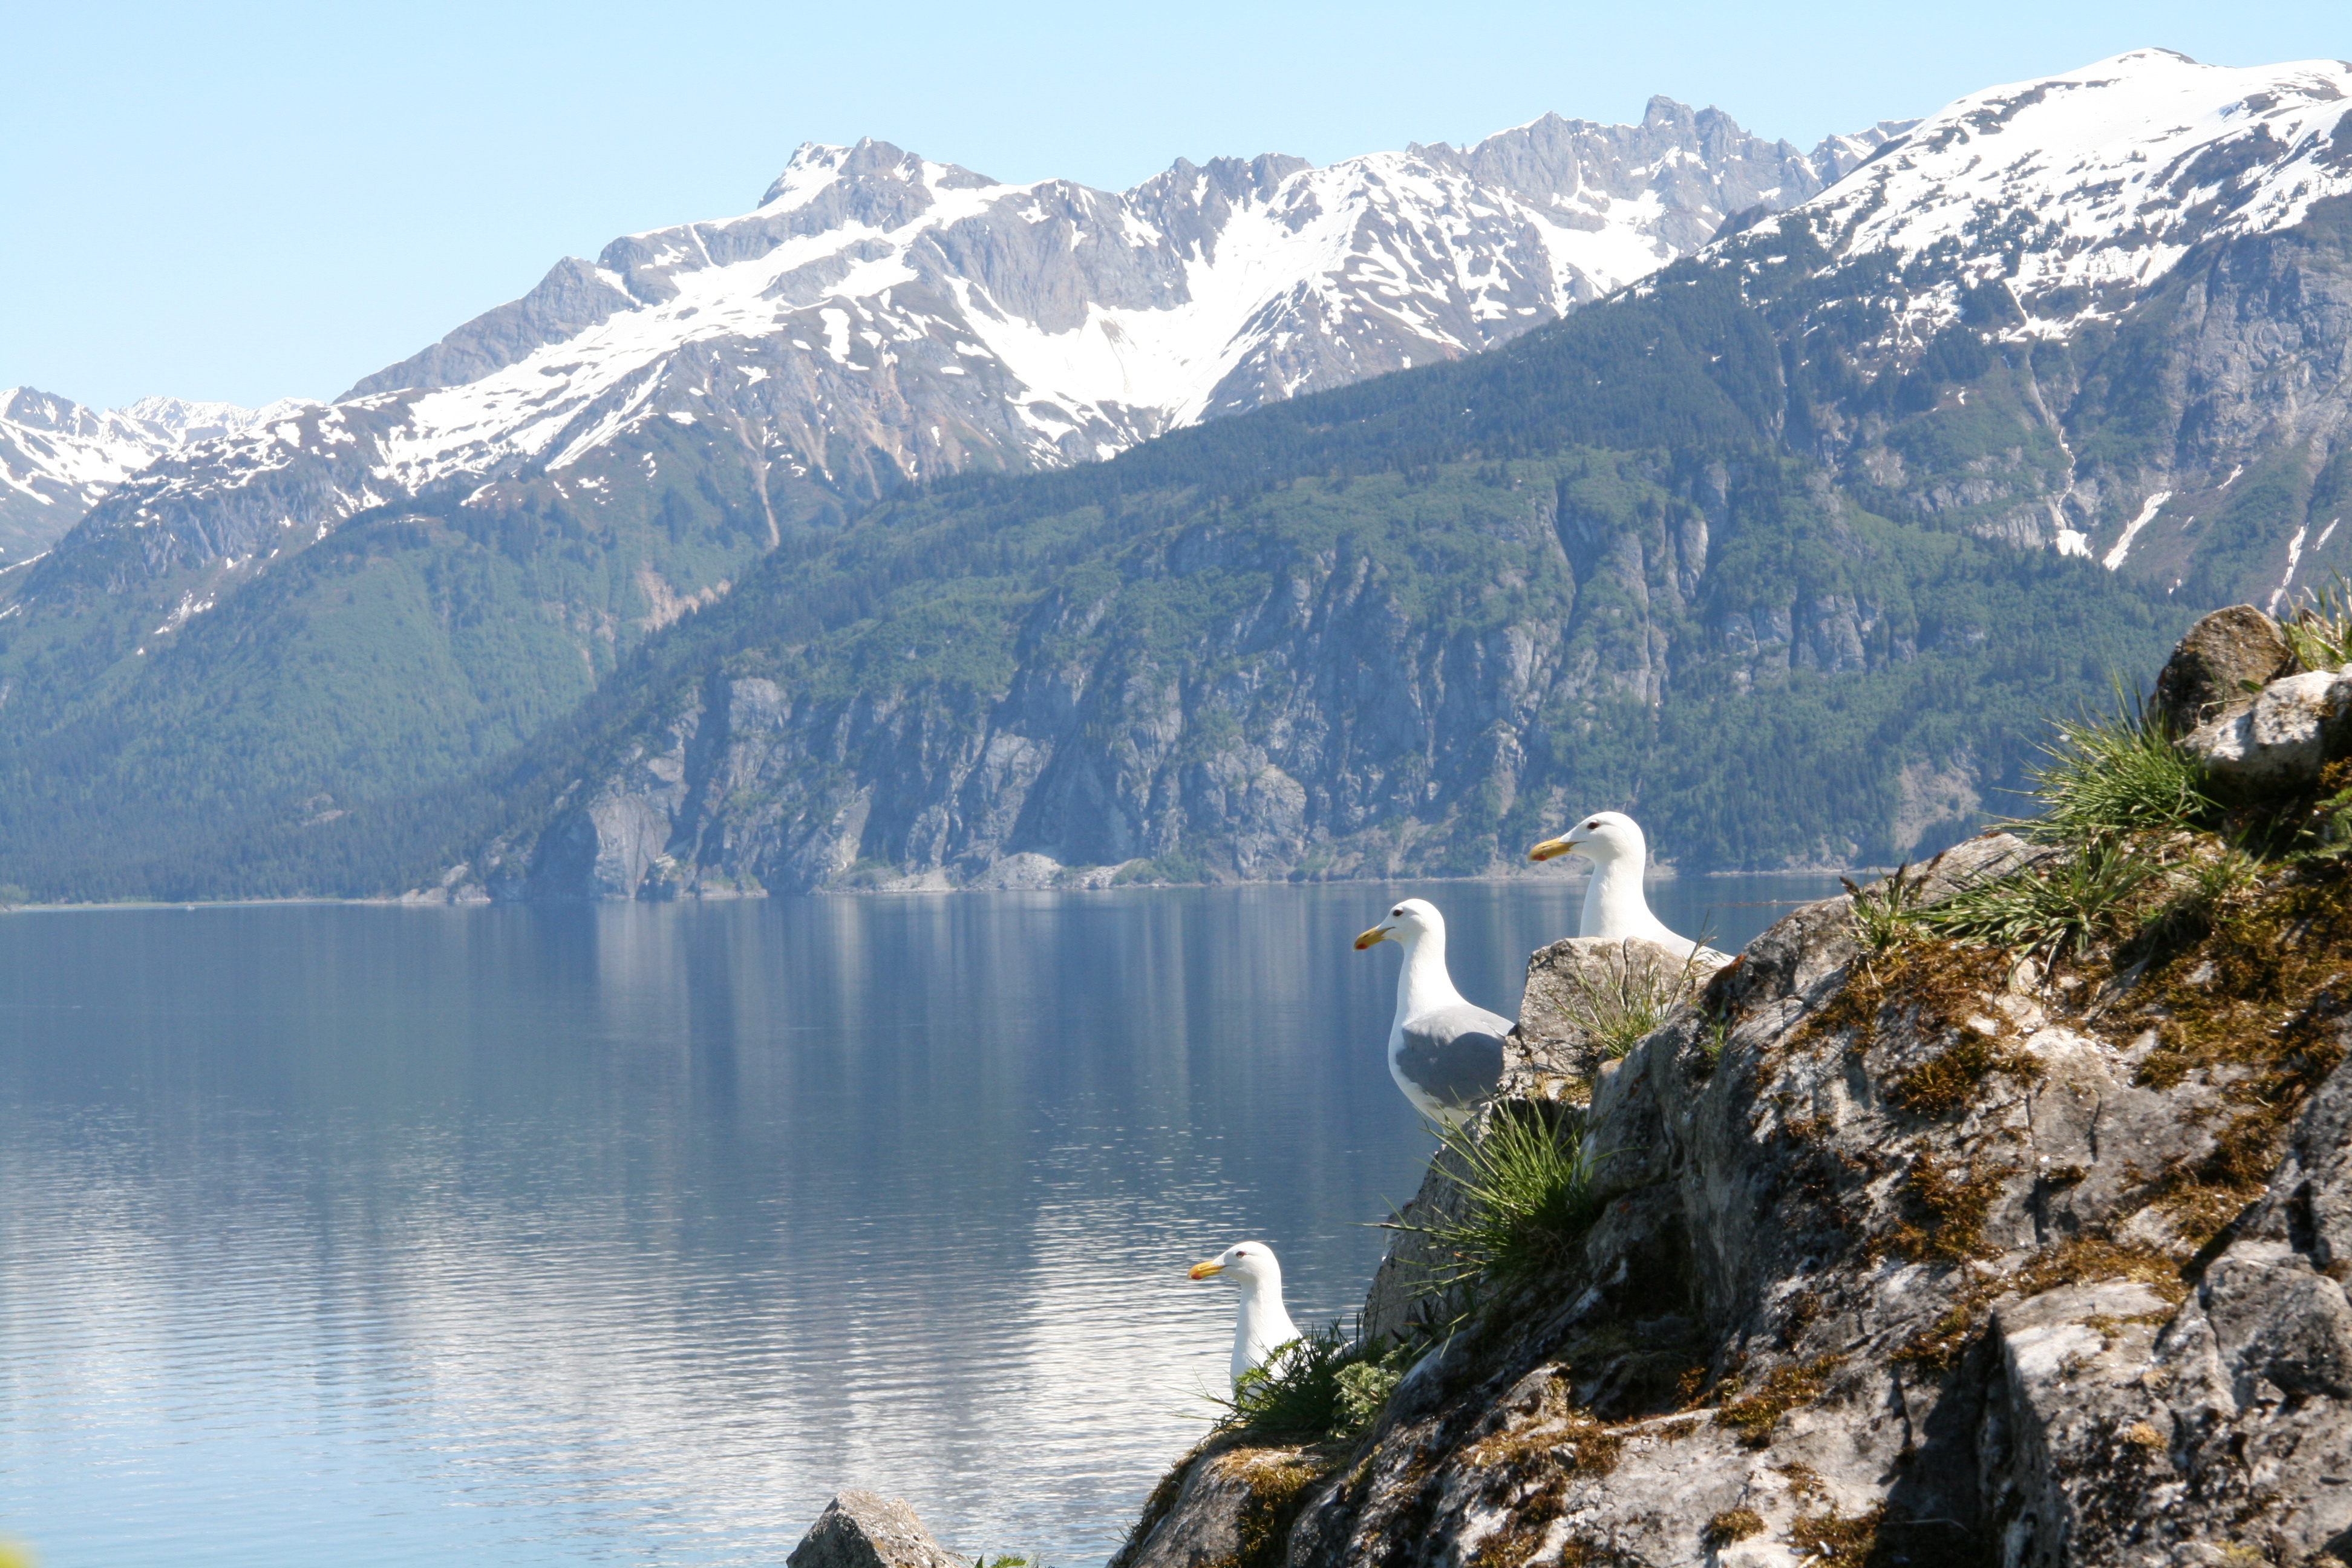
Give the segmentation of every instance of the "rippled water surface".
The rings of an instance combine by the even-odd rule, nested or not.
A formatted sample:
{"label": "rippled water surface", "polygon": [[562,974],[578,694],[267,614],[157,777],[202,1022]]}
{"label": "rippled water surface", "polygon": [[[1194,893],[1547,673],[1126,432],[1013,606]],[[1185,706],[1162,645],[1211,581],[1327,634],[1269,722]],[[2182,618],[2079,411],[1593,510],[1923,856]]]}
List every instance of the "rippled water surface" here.
{"label": "rippled water surface", "polygon": [[[1184,1279],[1189,1263],[1247,1236],[1276,1247],[1301,1321],[1352,1312],[1381,1250],[1373,1222],[1414,1188],[1428,1147],[1381,1060],[1397,950],[1353,953],[1349,940],[1403,891],[1427,892],[1450,916],[1454,977],[1475,1001],[1511,1010],[1529,949],[1570,929],[1578,884],[1565,878],[1514,883],[776,900],[733,904],[435,910],[327,905],[25,913],[0,918],[0,1532],[33,1544],[45,1568],[448,1563],[774,1564],[840,1485],[904,1495],[957,1550],[1043,1550],[1056,1565],[1101,1560],[1163,1467],[1200,1434],[1229,1348],[1231,1293]],[[1661,884],[1653,900],[1669,922],[1732,946],[1826,884],[1813,878]]]}

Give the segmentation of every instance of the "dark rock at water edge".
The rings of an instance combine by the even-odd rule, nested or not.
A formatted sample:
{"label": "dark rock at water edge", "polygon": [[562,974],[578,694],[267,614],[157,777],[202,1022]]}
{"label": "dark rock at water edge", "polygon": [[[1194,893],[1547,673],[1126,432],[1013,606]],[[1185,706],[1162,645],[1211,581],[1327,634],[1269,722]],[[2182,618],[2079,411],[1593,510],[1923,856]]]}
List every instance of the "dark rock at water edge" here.
{"label": "dark rock at water edge", "polygon": [[940,1547],[908,1504],[866,1491],[846,1489],[833,1499],[787,1559],[790,1568],[970,1568],[965,1560]]}

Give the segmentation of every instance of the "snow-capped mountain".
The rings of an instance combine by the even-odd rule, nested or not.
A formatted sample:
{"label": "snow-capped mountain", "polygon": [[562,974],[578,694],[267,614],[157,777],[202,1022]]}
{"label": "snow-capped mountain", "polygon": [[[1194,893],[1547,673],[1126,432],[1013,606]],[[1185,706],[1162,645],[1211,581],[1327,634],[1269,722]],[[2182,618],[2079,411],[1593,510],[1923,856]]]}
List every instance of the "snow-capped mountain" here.
{"label": "snow-capped mountain", "polygon": [[[2352,64],[2322,59],[2241,69],[2150,48],[2045,79],[1969,94],[1900,135],[1827,193],[1720,242],[1702,261],[1738,271],[1744,295],[1780,321],[1802,323],[1790,374],[1790,439],[1842,466],[1884,506],[2021,546],[2055,549],[2192,595],[2251,596],[2273,605],[2349,564],[2340,498],[2352,468]],[[1891,374],[1875,396],[1853,396],[1853,388]]]}
{"label": "snow-capped mountain", "polygon": [[67,531],[94,503],[131,475],[176,447],[240,431],[299,405],[286,402],[257,411],[224,403],[149,396],[121,408],[96,411],[60,396],[21,386],[0,390],[0,566],[30,558]]}
{"label": "snow-capped mountain", "polygon": [[1549,116],[1467,147],[1418,146],[1316,168],[1279,155],[1176,166],[1129,192],[1108,193],[1061,181],[1010,185],[879,142],[801,148],[751,213],[616,239],[593,261],[562,261],[529,295],[468,322],[418,355],[362,380],[336,403],[174,454],[126,491],[109,515],[164,532],[149,552],[156,563],[264,553],[287,528],[308,535],[366,507],[457,489],[493,503],[502,482],[543,478],[566,494],[598,491],[616,439],[661,420],[698,430],[753,468],[771,523],[969,465],[1017,469],[1097,459],[1185,423],[1497,344],[1701,247],[1734,215],[1804,201],[1854,165],[1899,125],[1832,140],[1811,153],[1748,135],[1726,116],[1655,99],[1640,125],[1602,125]]}
{"label": "snow-capped mountain", "polygon": [[1963,316],[1970,291],[1989,287],[2005,296],[2011,338],[2063,337],[2088,321],[2116,319],[2199,243],[2285,229],[2303,221],[2318,203],[2352,191],[2352,64],[2317,60],[2246,68],[2204,65],[2171,51],[2146,48],[2050,78],[1972,92],[1886,142],[1868,163],[1801,211],[1760,222],[1759,237],[1801,223],[1841,258],[1865,259],[1910,279],[1886,342],[1917,343]]}

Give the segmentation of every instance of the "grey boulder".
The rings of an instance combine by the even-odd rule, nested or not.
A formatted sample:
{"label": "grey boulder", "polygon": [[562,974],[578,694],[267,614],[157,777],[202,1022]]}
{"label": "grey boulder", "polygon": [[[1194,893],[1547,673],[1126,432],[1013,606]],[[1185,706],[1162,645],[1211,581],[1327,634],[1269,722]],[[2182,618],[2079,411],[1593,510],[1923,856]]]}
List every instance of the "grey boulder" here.
{"label": "grey boulder", "polygon": [[2151,707],[2175,734],[2186,734],[2249,705],[2248,683],[2260,688],[2293,668],[2294,655],[2277,621],[2252,605],[2241,604],[2214,611],[2199,619],[2182,638],[2156,680]]}
{"label": "grey boulder", "polygon": [[2352,753],[2352,666],[2345,671],[2315,671],[2285,677],[2267,683],[2249,706],[2202,724],[2180,743],[2187,752],[2201,760],[2216,781],[2237,786],[2294,786],[2316,781],[2325,763]]}
{"label": "grey boulder", "polygon": [[904,1502],[859,1489],[845,1489],[833,1499],[787,1559],[790,1568],[970,1568],[965,1560],[946,1551],[931,1537],[911,1508]]}

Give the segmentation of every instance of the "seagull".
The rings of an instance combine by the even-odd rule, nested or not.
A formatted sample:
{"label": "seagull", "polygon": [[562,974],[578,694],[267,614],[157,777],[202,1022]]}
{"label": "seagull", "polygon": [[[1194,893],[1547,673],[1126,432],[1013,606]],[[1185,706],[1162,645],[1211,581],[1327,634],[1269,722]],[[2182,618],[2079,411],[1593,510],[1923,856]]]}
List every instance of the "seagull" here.
{"label": "seagull", "polygon": [[1593,815],[1560,837],[1536,845],[1528,851],[1530,860],[1540,862],[1571,851],[1593,862],[1595,869],[1585,892],[1579,937],[1620,941],[1640,939],[1657,943],[1683,958],[1719,963],[1728,959],[1670,930],[1650,911],[1642,886],[1647,849],[1642,828],[1628,816],[1612,811]]}
{"label": "seagull", "polygon": [[1514,1026],[1511,1021],[1465,1001],[1454,987],[1446,966],[1444,922],[1435,906],[1416,898],[1394,905],[1385,922],[1359,935],[1354,945],[1360,952],[1389,940],[1406,949],[1398,982],[1397,1003],[1388,1045],[1388,1061],[1392,1077],[1418,1112],[1433,1121],[1457,1125],[1475,1101],[1494,1093],[1501,1079],[1504,1038]]}
{"label": "seagull", "polygon": [[1236,1386],[1248,1370],[1265,1365],[1274,1352],[1302,1337],[1286,1313],[1282,1301],[1280,1267],[1271,1248],[1259,1241],[1237,1243],[1213,1258],[1198,1263],[1190,1269],[1189,1277],[1196,1281],[1223,1275],[1238,1286],[1240,1292],[1230,1365],[1231,1375]]}

